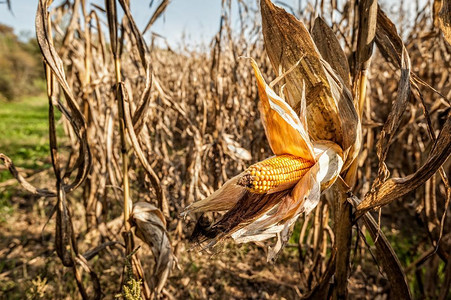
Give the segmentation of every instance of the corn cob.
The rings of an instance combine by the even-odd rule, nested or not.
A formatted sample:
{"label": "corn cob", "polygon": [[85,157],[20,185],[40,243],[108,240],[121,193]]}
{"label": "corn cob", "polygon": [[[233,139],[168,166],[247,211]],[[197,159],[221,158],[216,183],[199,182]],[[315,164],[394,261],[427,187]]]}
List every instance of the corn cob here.
{"label": "corn cob", "polygon": [[238,180],[237,184],[246,187],[250,192],[262,194],[272,191],[281,185],[288,186],[293,185],[300,180],[313,164],[313,162],[302,158],[291,155],[280,155],[262,161],[251,166],[246,170],[244,175]]}

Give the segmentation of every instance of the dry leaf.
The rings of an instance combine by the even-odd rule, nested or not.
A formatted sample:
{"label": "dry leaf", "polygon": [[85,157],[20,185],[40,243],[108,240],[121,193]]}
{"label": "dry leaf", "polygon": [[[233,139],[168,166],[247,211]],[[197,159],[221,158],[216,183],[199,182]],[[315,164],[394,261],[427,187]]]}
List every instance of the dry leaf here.
{"label": "dry leaf", "polygon": [[[389,280],[395,299],[411,299],[412,297],[407,281],[406,275],[400,262],[394,250],[374,219],[369,213],[365,213],[362,218],[364,223],[376,247],[376,256],[378,261],[381,265]],[[350,200],[355,207],[359,205],[360,200],[355,197],[351,197]]]}
{"label": "dry leaf", "polygon": [[444,36],[449,45],[451,45],[451,1],[447,0],[443,0],[445,1],[442,1],[442,6],[438,16],[440,28],[443,33]]}
{"label": "dry leaf", "polygon": [[227,134],[223,134],[223,140],[225,144],[228,151],[229,155],[235,159],[246,160],[251,160],[252,156],[250,152],[244,148],[237,142],[232,138],[232,135]]}
{"label": "dry leaf", "polygon": [[135,234],[143,241],[150,246],[155,259],[155,263],[152,286],[158,294],[160,293],[175,263],[175,258],[173,255],[169,237],[166,228],[166,222],[163,215],[159,209],[147,202],[138,202],[133,205],[133,210],[131,216],[131,222],[136,224],[136,229]]}
{"label": "dry leaf", "polygon": [[312,37],[323,59],[327,61],[332,68],[338,75],[343,81],[348,89],[351,90],[350,70],[347,58],[341,47],[339,42],[332,30],[321,17],[317,17],[315,20],[314,26],[312,30]]}
{"label": "dry leaf", "polygon": [[398,128],[403,114],[406,108],[411,93],[410,86],[410,68],[411,70],[410,59],[407,50],[403,47],[401,71],[401,76],[398,88],[396,100],[393,103],[392,108],[385,124],[381,132],[381,134],[377,144],[377,152],[379,159],[379,180],[384,182],[385,178],[380,177],[388,174],[385,165],[385,160],[392,140]]}
{"label": "dry leaf", "polygon": [[451,154],[451,112],[448,112],[447,119],[436,141],[426,162],[414,173],[402,178],[393,178],[386,181],[375,190],[368,193],[362,202],[357,207],[356,216],[359,217],[371,209],[385,205],[401,197],[409,192],[414,190],[423,184],[434,174],[438,171],[441,166]]}
{"label": "dry leaf", "polygon": [[377,16],[377,8],[378,10],[377,0],[364,0],[359,2],[359,25],[358,42],[356,55],[356,59],[357,65],[356,72],[366,71],[369,67],[373,50],[374,41],[376,32]]}

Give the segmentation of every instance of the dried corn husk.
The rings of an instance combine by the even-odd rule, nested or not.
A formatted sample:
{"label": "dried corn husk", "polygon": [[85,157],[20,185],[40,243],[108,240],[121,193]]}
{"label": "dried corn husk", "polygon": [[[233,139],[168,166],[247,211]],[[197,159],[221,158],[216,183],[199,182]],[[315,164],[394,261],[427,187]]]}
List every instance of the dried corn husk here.
{"label": "dried corn husk", "polygon": [[312,37],[318,50],[323,58],[324,58],[343,81],[347,88],[351,91],[351,85],[350,70],[347,58],[341,47],[339,42],[332,30],[320,16],[315,19],[313,30],[312,28]]}
{"label": "dried corn husk", "polygon": [[268,0],[261,0],[261,7],[263,31],[266,50],[273,67],[278,75],[283,74],[301,60],[299,66],[287,74],[285,78],[286,86],[285,90],[287,102],[298,112],[300,108],[303,91],[305,89],[306,106],[309,134],[313,140],[326,140],[334,142],[341,146],[345,152],[354,145],[358,136],[359,124],[359,119],[352,100],[351,94],[346,86],[349,81],[349,76],[342,78],[322,58],[304,24],[286,11],[274,5]]}

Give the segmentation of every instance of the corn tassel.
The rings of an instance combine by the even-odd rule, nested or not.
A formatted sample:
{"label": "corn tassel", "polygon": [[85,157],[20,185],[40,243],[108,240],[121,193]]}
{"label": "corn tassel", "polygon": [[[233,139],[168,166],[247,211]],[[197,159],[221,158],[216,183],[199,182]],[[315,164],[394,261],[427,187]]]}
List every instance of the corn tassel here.
{"label": "corn tassel", "polygon": [[246,187],[251,192],[261,194],[274,191],[281,186],[288,186],[293,185],[299,181],[310,168],[313,164],[313,162],[300,157],[289,155],[280,155],[265,160],[251,166],[246,170],[244,175],[238,180],[237,184]]}

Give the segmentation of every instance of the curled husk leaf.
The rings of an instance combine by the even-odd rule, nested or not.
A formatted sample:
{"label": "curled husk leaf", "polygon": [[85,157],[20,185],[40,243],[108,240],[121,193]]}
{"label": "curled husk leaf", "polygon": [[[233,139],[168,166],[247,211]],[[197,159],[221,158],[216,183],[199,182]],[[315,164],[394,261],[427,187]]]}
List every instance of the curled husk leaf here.
{"label": "curled husk leaf", "polygon": [[135,235],[150,246],[155,259],[155,265],[153,275],[153,287],[157,293],[161,292],[170,272],[175,264],[175,258],[172,252],[170,241],[166,228],[166,222],[163,215],[159,209],[147,202],[138,202],[133,205],[132,213],[130,218],[131,222],[136,225]]}

